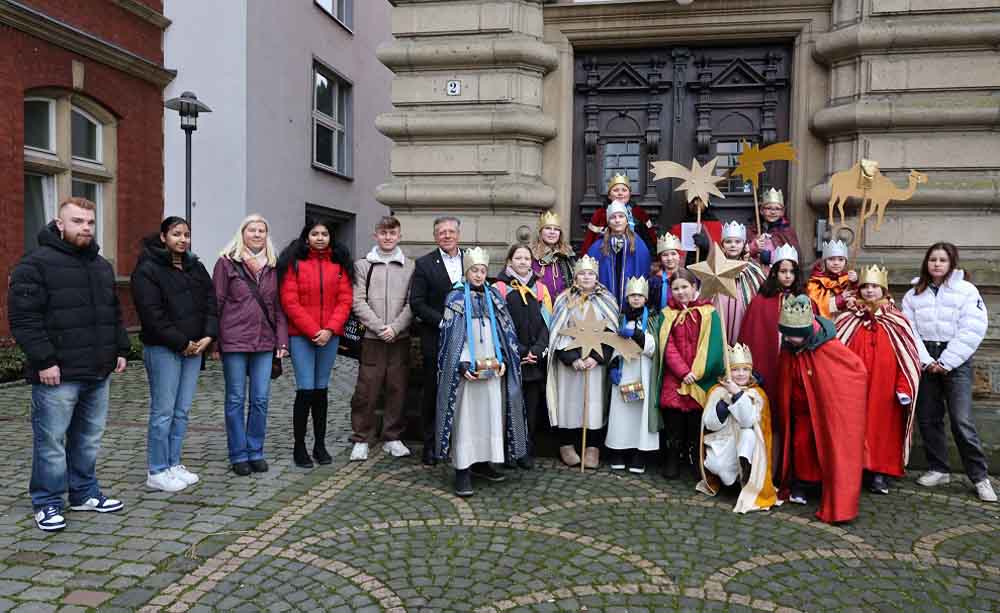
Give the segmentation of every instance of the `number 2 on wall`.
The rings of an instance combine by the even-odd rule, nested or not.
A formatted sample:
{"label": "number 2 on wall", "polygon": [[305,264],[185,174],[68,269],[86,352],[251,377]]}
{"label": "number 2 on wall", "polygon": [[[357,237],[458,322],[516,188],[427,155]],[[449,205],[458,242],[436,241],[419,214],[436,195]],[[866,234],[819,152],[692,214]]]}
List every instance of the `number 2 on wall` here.
{"label": "number 2 on wall", "polygon": [[462,84],[460,80],[448,80],[446,86],[446,92],[448,96],[457,96],[461,95]]}

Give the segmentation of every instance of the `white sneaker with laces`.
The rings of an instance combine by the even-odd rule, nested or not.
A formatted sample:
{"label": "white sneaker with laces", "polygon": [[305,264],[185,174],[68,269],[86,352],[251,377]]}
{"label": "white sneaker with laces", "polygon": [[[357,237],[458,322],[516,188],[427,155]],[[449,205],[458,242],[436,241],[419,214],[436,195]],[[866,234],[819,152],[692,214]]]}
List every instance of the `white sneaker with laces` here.
{"label": "white sneaker with laces", "polygon": [[66,525],[65,519],[60,509],[51,505],[36,512],[34,518],[37,526],[40,530],[48,532],[57,531],[64,529]]}
{"label": "white sneaker with laces", "polygon": [[368,455],[369,447],[368,443],[358,442],[353,446],[350,458],[351,461],[364,461],[368,459]]}
{"label": "white sneaker with laces", "polygon": [[929,471],[917,479],[918,484],[925,487],[933,487],[950,483],[950,474],[934,471]]}
{"label": "white sneaker with laces", "polygon": [[394,457],[402,457],[409,456],[411,453],[409,449],[405,445],[405,444],[398,440],[387,441],[383,446],[384,451]]}
{"label": "white sneaker with laces", "polygon": [[182,481],[187,485],[192,485],[199,482],[200,479],[198,475],[186,469],[186,466],[180,464],[167,469],[172,473],[174,477]]}
{"label": "white sneaker with laces", "polygon": [[989,479],[983,479],[983,480],[975,484],[975,486],[979,499],[985,502],[997,502],[998,498],[993,488]]}
{"label": "white sneaker with laces", "polygon": [[69,508],[74,511],[93,511],[101,513],[106,513],[120,511],[124,506],[120,500],[108,498],[102,494],[98,497],[92,497],[78,505],[73,505]]}
{"label": "white sneaker with laces", "polygon": [[146,485],[150,488],[167,492],[177,492],[183,490],[187,485],[185,482],[174,476],[173,471],[168,469],[156,474],[148,474]]}

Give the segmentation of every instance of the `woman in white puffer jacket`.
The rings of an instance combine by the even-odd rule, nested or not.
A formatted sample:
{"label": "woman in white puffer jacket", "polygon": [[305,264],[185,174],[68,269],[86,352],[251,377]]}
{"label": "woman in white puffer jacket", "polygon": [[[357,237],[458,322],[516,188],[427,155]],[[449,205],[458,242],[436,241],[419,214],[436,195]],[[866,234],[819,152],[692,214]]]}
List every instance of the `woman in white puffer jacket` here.
{"label": "woman in white puffer jacket", "polygon": [[947,411],[952,432],[967,475],[975,486],[981,500],[994,502],[998,499],[989,480],[986,460],[972,417],[972,385],[973,377],[971,359],[984,337],[987,329],[987,312],[979,292],[973,284],[965,280],[963,271],[958,268],[958,250],[953,244],[941,242],[931,246],[926,253],[919,276],[902,300],[902,310],[911,323],[917,341],[923,372],[920,382],[916,411],[929,469],[918,480],[918,484],[929,487],[948,483],[950,479],[944,417]]}

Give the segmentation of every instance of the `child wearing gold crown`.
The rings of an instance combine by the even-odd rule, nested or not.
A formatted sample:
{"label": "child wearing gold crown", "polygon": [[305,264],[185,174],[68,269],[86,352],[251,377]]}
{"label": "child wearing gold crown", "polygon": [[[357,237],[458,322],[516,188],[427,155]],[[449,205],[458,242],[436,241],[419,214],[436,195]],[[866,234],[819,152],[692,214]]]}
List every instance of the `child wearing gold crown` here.
{"label": "child wearing gold crown", "polygon": [[441,324],[438,358],[439,382],[437,400],[435,451],[437,460],[450,459],[455,469],[455,494],[462,497],[473,495],[472,476],[495,482],[504,480],[504,476],[492,467],[491,463],[519,460],[528,454],[527,433],[516,332],[504,299],[486,280],[489,258],[488,252],[477,247],[463,252],[464,281],[456,286],[447,297]]}
{"label": "child wearing gold crown", "polygon": [[609,465],[612,470],[623,470],[627,467],[630,472],[640,474],[645,472],[645,452],[659,450],[659,437],[656,429],[649,429],[650,410],[646,395],[651,388],[651,377],[653,357],[656,351],[656,339],[652,326],[653,318],[645,302],[649,290],[647,281],[640,276],[628,279],[626,303],[623,307],[617,335],[635,342],[642,354],[628,361],[617,351],[612,358],[608,376],[611,386],[611,395],[607,434],[605,444],[609,451]]}
{"label": "child wearing gold crown", "polygon": [[646,245],[648,249],[652,249],[657,239],[656,232],[648,213],[631,199],[632,195],[629,177],[616,172],[609,181],[606,194],[607,198],[605,207],[599,207],[594,211],[587,228],[580,251],[581,255],[588,254],[591,246],[599,239],[607,233],[609,216],[606,207],[614,203],[619,203],[625,208],[629,227]]}
{"label": "child wearing gold crown", "polygon": [[848,245],[841,240],[833,240],[822,244],[822,259],[815,264],[807,285],[807,293],[817,305],[822,316],[834,319],[839,313],[853,308],[856,300],[857,273],[853,270],[847,270]]}
{"label": "child wearing gold crown", "polygon": [[867,371],[862,360],[838,340],[833,322],[814,314],[812,301],[804,294],[784,300],[778,324],[782,335],[782,348],[779,360],[777,392],[772,398],[783,444],[779,498],[798,504],[806,504],[807,489],[817,484],[823,489],[817,515],[821,521],[829,523],[849,521],[856,517],[860,492],[865,438],[865,418]]}
{"label": "child wearing gold crown", "polygon": [[[551,322],[548,351],[546,396],[550,422],[558,435],[560,457],[567,466],[579,466],[582,460],[585,467],[595,469],[599,467],[599,452],[605,421],[606,366],[611,357],[611,349],[602,344],[602,350],[583,355],[581,349],[569,349],[574,339],[562,333],[589,316],[607,322],[607,329],[614,331],[619,316],[618,305],[608,290],[598,280],[598,262],[587,255],[576,261],[573,285],[557,297]],[[588,430],[587,447],[577,451],[576,446],[582,439],[582,427]]]}
{"label": "child wearing gold crown", "polygon": [[668,233],[657,239],[657,262],[651,267],[649,282],[649,307],[654,313],[658,313],[667,306],[671,294],[670,289],[670,278],[681,266],[681,261],[683,257],[682,241],[673,234]]}
{"label": "child wearing gold crown", "polygon": [[573,267],[576,258],[566,238],[558,215],[550,210],[541,215],[537,237],[531,248],[533,258],[532,269],[539,279],[540,283],[546,286],[550,296],[555,297],[572,284],[573,274]]}
{"label": "child wearing gold crown", "polygon": [[758,292],[766,277],[758,264],[749,258],[746,248],[747,228],[735,221],[723,225],[721,245],[726,259],[746,261],[747,265],[736,278],[736,297],[732,297],[720,292],[713,299],[713,303],[718,311],[726,329],[728,339],[739,339],[742,322],[749,304]]}
{"label": "child wearing gold crown", "polygon": [[864,468],[872,474],[870,491],[880,494],[889,494],[888,477],[902,478],[909,454],[914,418],[913,408],[921,372],[919,352],[910,324],[894,303],[888,292],[887,270],[876,265],[863,268],[859,280],[860,298],[853,309],[842,313],[836,320],[838,338],[863,360],[869,373]]}
{"label": "child wearing gold crown", "polygon": [[727,349],[731,376],[709,390],[702,421],[703,435],[701,450],[702,466],[702,479],[695,489],[712,497],[724,486],[732,486],[739,480],[740,493],[733,512],[744,513],[754,510],[766,510],[778,501],[771,474],[772,432],[770,407],[767,396],[754,377],[752,355],[748,347],[738,344]]}
{"label": "child wearing gold crown", "polygon": [[774,251],[783,246],[788,246],[798,251],[800,250],[798,238],[794,229],[785,217],[785,207],[783,193],[779,189],[772,188],[764,193],[760,206],[761,218],[761,230],[759,234],[756,227],[751,227],[748,232],[747,245],[751,258],[760,264],[766,275],[769,271],[771,266],[779,261]]}
{"label": "child wearing gold crown", "polygon": [[681,461],[688,463],[696,481],[700,478],[700,464],[697,454],[701,431],[702,410],[709,390],[724,371],[724,362],[721,321],[714,307],[708,301],[699,299],[696,276],[687,269],[680,269],[671,279],[672,294],[667,308],[663,309],[654,324],[658,334],[658,360],[654,364],[657,384],[654,389],[659,401],[666,441],[663,447],[663,476],[674,480],[679,476]]}

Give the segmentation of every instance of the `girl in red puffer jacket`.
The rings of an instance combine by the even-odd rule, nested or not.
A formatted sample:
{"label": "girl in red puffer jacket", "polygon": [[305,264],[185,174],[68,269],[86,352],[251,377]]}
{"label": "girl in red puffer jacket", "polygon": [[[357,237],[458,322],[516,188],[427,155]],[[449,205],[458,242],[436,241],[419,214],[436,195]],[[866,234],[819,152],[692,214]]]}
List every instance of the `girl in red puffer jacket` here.
{"label": "girl in red puffer jacket", "polygon": [[307,221],[302,232],[284,251],[278,261],[281,301],[288,320],[289,343],[297,390],[293,407],[294,461],[297,466],[310,468],[314,465],[305,447],[305,433],[310,410],[313,418],[314,438],[313,455],[321,465],[333,462],[325,447],[326,422],[328,401],[327,386],[337,353],[339,338],[350,315],[352,300],[353,266],[349,253],[343,246],[333,243],[328,227],[321,222]]}

